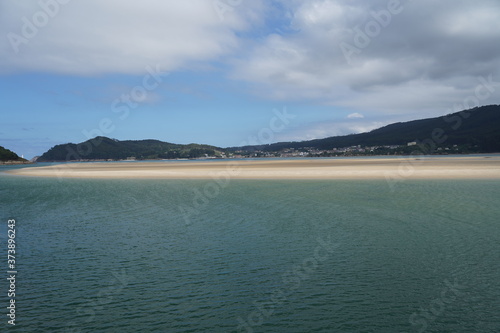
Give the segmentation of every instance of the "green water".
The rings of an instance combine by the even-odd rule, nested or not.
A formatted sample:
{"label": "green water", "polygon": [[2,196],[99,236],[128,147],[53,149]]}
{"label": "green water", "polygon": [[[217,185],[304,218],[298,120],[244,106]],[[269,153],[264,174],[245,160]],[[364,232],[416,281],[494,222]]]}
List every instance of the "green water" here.
{"label": "green water", "polygon": [[[385,181],[268,181],[232,180],[222,187],[213,181],[159,180],[100,180],[27,178],[0,174],[1,275],[2,313],[1,331],[30,332],[500,332],[500,181],[403,181],[392,189]],[[16,219],[17,264],[16,297],[16,327],[7,324],[7,219]]]}

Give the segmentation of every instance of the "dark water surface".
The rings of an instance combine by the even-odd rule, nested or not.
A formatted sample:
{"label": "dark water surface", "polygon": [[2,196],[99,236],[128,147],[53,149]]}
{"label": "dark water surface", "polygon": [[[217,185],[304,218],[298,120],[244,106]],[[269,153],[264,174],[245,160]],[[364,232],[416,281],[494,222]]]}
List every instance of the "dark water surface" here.
{"label": "dark water surface", "polygon": [[[500,181],[403,181],[392,190],[385,181],[275,181],[233,180],[229,182],[173,180],[100,180],[27,178],[0,174],[1,275],[2,313],[1,331],[30,332],[500,332]],[[16,327],[7,326],[7,219],[16,219],[17,270],[16,291]]]}

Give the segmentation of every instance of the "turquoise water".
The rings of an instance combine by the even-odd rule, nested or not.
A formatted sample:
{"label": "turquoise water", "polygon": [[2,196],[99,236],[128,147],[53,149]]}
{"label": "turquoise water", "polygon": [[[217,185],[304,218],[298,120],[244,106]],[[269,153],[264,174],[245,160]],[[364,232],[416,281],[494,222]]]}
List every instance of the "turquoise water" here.
{"label": "turquoise water", "polygon": [[[7,281],[2,276],[2,331],[28,332],[500,332],[500,181],[403,181],[392,190],[385,181],[265,181],[235,180],[219,185],[213,181],[161,180],[101,180],[28,178],[0,174],[0,258],[6,258],[7,219],[16,219],[17,262],[16,299],[17,308],[15,329],[7,325]],[[0,275],[7,277],[6,259],[2,259]]]}

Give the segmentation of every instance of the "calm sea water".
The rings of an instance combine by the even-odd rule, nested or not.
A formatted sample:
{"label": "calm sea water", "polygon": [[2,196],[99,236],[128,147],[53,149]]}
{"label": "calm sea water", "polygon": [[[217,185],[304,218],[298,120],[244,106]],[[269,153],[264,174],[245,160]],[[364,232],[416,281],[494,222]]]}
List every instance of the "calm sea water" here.
{"label": "calm sea water", "polygon": [[[258,181],[232,180],[228,182],[173,180],[100,180],[27,178],[0,174],[1,291],[2,301],[1,331],[24,332],[500,332],[500,181],[403,181],[392,190],[385,181]],[[8,218],[17,220],[16,327],[7,324],[6,234]]]}

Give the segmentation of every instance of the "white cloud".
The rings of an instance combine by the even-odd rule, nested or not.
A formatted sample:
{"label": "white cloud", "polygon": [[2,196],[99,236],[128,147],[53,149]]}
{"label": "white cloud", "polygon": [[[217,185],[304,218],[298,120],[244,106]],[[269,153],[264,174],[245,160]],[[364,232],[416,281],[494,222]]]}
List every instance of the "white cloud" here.
{"label": "white cloud", "polygon": [[[208,62],[237,49],[240,42],[235,33],[249,28],[250,24],[259,19],[260,1],[247,1],[221,14],[214,8],[212,0],[191,0],[187,1],[165,0],[145,0],[141,1],[111,0],[102,1],[98,0],[70,1],[66,4],[44,9],[38,4],[46,1],[25,0],[27,1],[2,1],[0,11],[0,35],[11,37],[2,39],[0,43],[0,72],[29,71],[42,71],[82,75],[90,75],[108,73],[143,73],[148,65],[158,65],[165,71],[180,69]],[[32,31],[28,28],[33,23]]]}
{"label": "white cloud", "polygon": [[349,119],[356,119],[363,118],[365,117],[361,114],[356,112],[356,113],[349,114],[347,117]]}
{"label": "white cloud", "polygon": [[[347,62],[340,46],[342,42],[355,45],[355,28],[365,29],[368,22],[376,22],[372,14],[388,10],[388,0],[326,0],[222,1],[226,4],[236,4],[221,15],[213,6],[214,0],[145,0],[141,1],[123,0],[73,0],[59,6],[58,13],[25,44],[21,42],[17,55],[6,37],[0,40],[0,73],[37,71],[77,75],[96,75],[112,73],[144,74],[146,66],[159,66],[163,72],[187,69],[206,70],[219,61],[229,64],[229,78],[249,83],[250,90],[260,98],[291,102],[298,101],[326,105],[364,115],[364,124],[375,115],[394,115],[412,114],[416,118],[446,113],[455,105],[474,93],[479,83],[478,78],[492,75],[495,86],[488,99],[480,100],[482,104],[500,103],[500,45],[497,40],[500,33],[500,2],[493,0],[471,2],[451,0],[400,1],[403,5],[401,13],[391,15],[390,22],[380,29],[380,33],[370,38],[370,43],[352,55],[351,64]],[[14,33],[22,35],[23,17],[30,21],[42,10],[38,0],[0,1],[0,34]],[[338,124],[338,133],[345,133],[356,128]],[[332,130],[324,130],[326,134],[334,134]],[[158,97],[151,95],[152,104]]]}
{"label": "white cloud", "polygon": [[279,141],[298,141],[320,139],[328,137],[367,132],[383,126],[387,124],[387,122],[378,120],[344,120],[338,121],[317,122],[306,124],[297,128],[292,129],[279,135]]}

